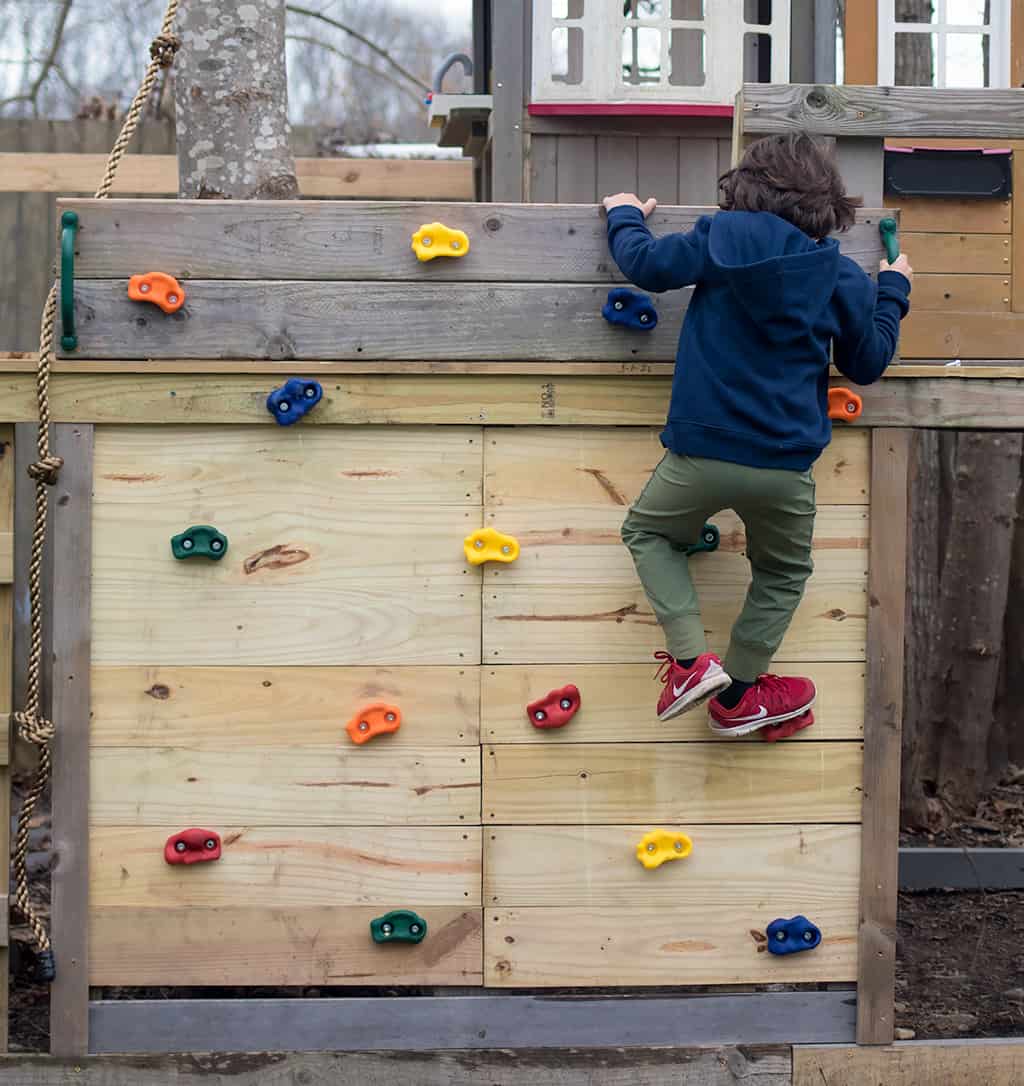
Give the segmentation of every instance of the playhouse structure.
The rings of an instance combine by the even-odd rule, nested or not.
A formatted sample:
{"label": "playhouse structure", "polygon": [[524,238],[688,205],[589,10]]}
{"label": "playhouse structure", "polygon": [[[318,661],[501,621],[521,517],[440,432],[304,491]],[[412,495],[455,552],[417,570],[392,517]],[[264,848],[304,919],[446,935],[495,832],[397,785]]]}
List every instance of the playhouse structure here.
{"label": "playhouse structure", "polygon": [[[833,442],[816,466],[815,572],[777,663],[816,681],[815,725],[780,743],[714,737],[700,711],[659,724],[651,654],[663,645],[618,529],[654,464],[687,291],[657,297],[651,330],[614,326],[601,311],[621,279],[608,254],[598,195],[623,188],[660,197],[654,232],[685,229],[714,208],[715,178],[750,135],[804,128],[834,139],[868,199],[842,249],[871,273],[884,253],[878,222],[900,208],[883,197],[884,140],[1024,140],[1024,107],[1010,90],[895,90],[811,82],[835,61],[813,28],[829,5],[804,0],[506,1],[477,5],[477,85],[469,106],[438,100],[445,135],[460,138],[486,118],[477,169],[480,203],[63,200],[61,347],[51,387],[56,451],[66,462],[53,495],[54,936],[53,1045],[55,1053],[230,1051],[892,1041],[908,439],[911,426],[1024,426],[1024,385],[1013,368],[904,366],[863,394],[861,417],[835,423]],[[722,649],[749,582],[742,523],[724,510],[693,557],[711,648]],[[6,361],[0,422],[15,423],[19,476],[31,441],[33,384],[26,362]],[[220,987],[331,989],[330,998],[218,999]],[[962,196],[984,223],[1010,217],[1008,194]],[[137,988],[206,988],[205,998],[126,999]],[[31,507],[30,486],[19,482],[18,509]],[[15,578],[27,561],[16,534]]]}

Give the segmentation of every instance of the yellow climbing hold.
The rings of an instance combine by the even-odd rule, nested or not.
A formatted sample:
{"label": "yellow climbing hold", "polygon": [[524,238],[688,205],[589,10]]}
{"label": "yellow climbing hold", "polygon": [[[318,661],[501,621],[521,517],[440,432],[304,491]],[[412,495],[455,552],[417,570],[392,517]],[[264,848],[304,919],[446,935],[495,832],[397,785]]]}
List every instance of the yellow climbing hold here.
{"label": "yellow climbing hold", "polygon": [[636,847],[636,856],[646,869],[654,869],[669,861],[688,857],[692,850],[692,840],[684,834],[672,833],[663,829],[656,829],[645,835]]}
{"label": "yellow climbing hold", "polygon": [[439,222],[433,222],[422,226],[412,237],[412,248],[421,262],[432,260],[438,257],[463,257],[469,250],[470,245],[468,235],[462,231],[450,228]]}
{"label": "yellow climbing hold", "polygon": [[466,537],[464,543],[464,550],[467,561],[472,565],[479,565],[489,561],[494,561],[507,563],[513,562],[518,558],[520,549],[518,541],[514,537],[502,534],[493,528],[483,528]]}

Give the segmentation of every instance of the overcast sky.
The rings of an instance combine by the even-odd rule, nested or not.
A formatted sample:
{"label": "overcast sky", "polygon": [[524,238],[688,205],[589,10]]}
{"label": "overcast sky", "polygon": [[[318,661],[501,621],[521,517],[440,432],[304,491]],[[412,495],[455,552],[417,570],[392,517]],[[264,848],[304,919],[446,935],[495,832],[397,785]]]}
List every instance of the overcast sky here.
{"label": "overcast sky", "polygon": [[472,0],[395,0],[401,5],[412,10],[418,9],[427,12],[441,11],[456,25],[460,23],[468,27],[471,23]]}

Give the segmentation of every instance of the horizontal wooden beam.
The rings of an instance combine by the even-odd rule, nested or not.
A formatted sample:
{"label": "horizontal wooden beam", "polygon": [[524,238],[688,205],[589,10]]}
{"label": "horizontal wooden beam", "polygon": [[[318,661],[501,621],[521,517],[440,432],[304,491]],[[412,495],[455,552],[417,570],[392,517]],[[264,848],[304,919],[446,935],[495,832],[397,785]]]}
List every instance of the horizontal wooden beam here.
{"label": "horizontal wooden beam", "polygon": [[[157,269],[184,279],[407,281],[435,284],[439,282],[610,283],[623,281],[608,251],[606,219],[598,205],[486,204],[349,202],[126,200],[61,200],[58,208],[76,211],[83,226],[76,245],[75,273],[76,279],[126,279],[137,272]],[[422,225],[436,220],[467,233],[470,248],[461,258],[418,261],[411,247],[411,237]],[[884,210],[859,210],[856,225],[838,238],[841,251],[874,273],[883,252],[876,225]],[[717,212],[717,208],[664,206],[656,210],[648,222],[656,235],[691,229],[699,217]]]}
{"label": "horizontal wooden beam", "polygon": [[1024,848],[926,848],[901,848],[899,856],[899,873],[900,889],[912,891],[939,889],[976,890],[989,889],[1024,889]]}
{"label": "horizontal wooden beam", "polygon": [[[432,160],[353,158],[299,158],[295,161],[301,196],[365,199],[426,200],[473,200],[474,194],[472,160]],[[0,192],[92,193],[101,182],[107,158],[106,154],[0,152]],[[113,191],[118,195],[173,196],[178,190],[178,171],[176,155],[128,154],[121,162]]]}
{"label": "horizontal wooden beam", "polygon": [[[369,424],[458,424],[607,426],[612,425],[658,426],[664,423],[671,387],[669,376],[640,375],[624,381],[623,375],[558,374],[558,367],[546,366],[536,377],[523,373],[408,373],[397,372],[375,375],[321,374],[325,399],[301,426]],[[310,374],[308,365],[290,367],[276,374],[138,373],[91,375],[57,372],[50,381],[53,420],[69,422],[175,424],[275,424],[264,406],[268,392],[292,373]],[[857,390],[864,403],[863,415],[854,423],[837,426],[1009,429],[1024,428],[1024,369],[993,367],[994,374],[1018,373],[1022,376],[976,376],[973,367],[930,367],[930,374],[901,377],[907,366],[873,386]],[[35,380],[29,373],[0,373],[0,422],[30,422],[36,419]]]}
{"label": "horizontal wooden beam", "polygon": [[943,89],[912,87],[847,86],[749,83],[744,85],[739,102],[743,133],[753,135],[801,131],[836,137],[938,137],[954,135],[960,138],[1024,138],[1024,98],[1016,89]]}

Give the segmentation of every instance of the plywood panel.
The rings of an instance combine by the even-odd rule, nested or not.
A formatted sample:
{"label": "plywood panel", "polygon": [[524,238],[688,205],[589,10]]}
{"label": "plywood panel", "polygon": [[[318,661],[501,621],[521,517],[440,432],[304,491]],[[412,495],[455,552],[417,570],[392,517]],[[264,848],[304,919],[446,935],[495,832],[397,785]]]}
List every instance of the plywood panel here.
{"label": "plywood panel", "polygon": [[[422,944],[378,946],[369,937],[369,922],[381,909],[374,907],[316,907],[269,909],[254,905],[192,910],[129,909],[111,908],[94,910],[90,916],[90,984],[96,985],[247,985],[480,984],[481,924],[479,912],[448,906],[429,906],[420,911],[429,928]],[[410,907],[404,900],[395,906]]]}
{"label": "plywood panel", "polygon": [[1010,238],[1004,236],[988,234],[954,233],[939,234],[900,232],[900,247],[910,260],[916,273],[955,273],[1008,275],[1011,270]]}
{"label": "plywood panel", "polygon": [[643,194],[642,199],[652,196],[662,204],[676,204],[680,202],[678,188],[678,158],[680,141],[675,138],[658,138],[642,137],[638,140],[637,159],[637,192]]}
{"label": "plywood panel", "polygon": [[479,671],[474,668],[318,668],[166,667],[94,667],[92,678],[92,719],[90,741],[92,747],[144,747],[181,746],[195,750],[253,746],[264,750],[346,742],[343,728],[351,716],[368,703],[383,701],[400,706],[403,714],[403,728],[385,739],[389,749],[476,745],[479,738]]}
{"label": "plywood panel", "polygon": [[679,165],[678,182],[680,199],[685,202],[715,204],[717,195],[717,179],[719,175],[718,142],[717,138],[690,138],[679,140]]}
{"label": "plywood panel", "polygon": [[607,285],[405,283],[191,280],[185,306],[172,317],[128,299],[124,280],[76,279],[75,302],[80,355],[96,358],[206,358],[399,360],[450,359],[568,361],[576,358],[606,361],[670,361],[675,359],[679,331],[690,291],[656,296],[661,319],[654,331],[631,334],[606,322],[600,313],[607,296]]}
{"label": "plywood panel", "polygon": [[[599,585],[542,586],[510,584],[501,586],[487,585],[484,592],[483,662],[488,663],[624,663],[648,660],[652,651],[662,646],[662,637],[651,607],[640,587],[606,588]],[[855,583],[818,585],[812,580],[776,657],[778,664],[816,660],[847,661],[864,660],[866,625],[866,588],[863,578]],[[743,591],[740,587],[699,583],[705,632],[712,652],[725,653],[730,629],[741,608]]]}
{"label": "plywood panel", "polygon": [[[503,588],[513,585],[599,584],[606,587],[636,584],[637,580],[633,560],[619,537],[625,510],[610,506],[603,507],[562,505],[550,507],[532,506],[505,506],[487,516],[489,523],[516,536],[522,548],[519,560],[510,566],[493,564],[485,569],[485,585]],[[818,506],[812,551],[815,583],[849,583],[867,575],[868,506]],[[717,584],[745,589],[750,577],[743,524],[734,512],[727,510],[714,514],[711,519],[722,535],[716,552],[698,555],[690,559],[689,568],[699,586]]]}
{"label": "plywood panel", "polygon": [[812,953],[780,957],[758,952],[752,930],[761,932],[774,918],[795,913],[792,900],[767,894],[757,910],[744,902],[713,913],[684,901],[675,906],[568,909],[547,908],[485,910],[485,984],[498,987],[524,987],[757,983],[796,983],[851,980],[856,974],[856,898],[824,905],[815,918],[825,935],[822,944]]}
{"label": "plywood panel", "polygon": [[687,824],[663,828],[687,834],[694,843],[690,856],[650,871],[639,863],[634,852],[650,825],[580,826],[492,826],[484,829],[484,903],[489,907],[557,906],[566,909],[662,905],[671,911],[681,902],[705,908],[710,917],[741,902],[758,911],[767,897],[790,899],[801,913],[812,917],[835,900],[856,901],[860,860],[860,829],[856,826],[717,826]]}
{"label": "plywood panel", "polygon": [[[795,1046],[793,1050],[793,1086],[821,1086],[825,1083],[840,1083],[844,1086],[918,1086],[924,1082],[934,1086],[960,1086],[964,1083],[983,1083],[987,1086],[1015,1086],[1024,1080],[1024,1043],[1017,1039],[1003,1041],[985,1038],[961,1042],[953,1040],[912,1042],[886,1046]],[[1015,49],[1015,58],[1024,52]]]}
{"label": "plywood panel", "polygon": [[[917,198],[889,195],[886,202],[899,210],[901,231],[928,233],[958,233],[963,231],[973,233],[1007,234],[1011,232],[1012,205],[1010,200]],[[971,146],[977,146],[977,141],[972,141]],[[934,141],[929,141],[929,146],[934,146]]]}
{"label": "plywood panel", "polygon": [[858,743],[804,743],[794,745],[621,743],[617,744],[545,744],[486,746],[483,761],[483,824],[546,824],[553,825],[637,823],[799,823],[809,821],[856,823],[860,821],[861,747]]}
{"label": "plywood panel", "polygon": [[998,313],[948,311],[923,313],[920,320],[909,315],[901,330],[900,351],[903,358],[1021,359],[1024,339],[1024,313]]}
{"label": "plywood panel", "polygon": [[[901,336],[905,336],[908,324],[916,314],[929,310],[967,310],[989,312],[1010,311],[1011,280],[1008,276],[992,275],[965,275],[951,274],[914,275],[912,312],[901,326]],[[922,322],[934,321],[934,316],[929,315]]]}
{"label": "plywood panel", "polygon": [[[707,741],[717,739],[707,726],[707,711],[696,710],[663,722],[656,719],[654,708],[662,687],[655,679],[656,664],[653,660],[644,664],[545,665],[488,667],[481,670],[481,732],[483,740],[498,743],[558,743]],[[863,735],[864,717],[865,671],[863,664],[806,662],[799,666],[800,673],[811,678],[817,686],[814,727],[798,732],[793,741],[859,738]],[[581,691],[581,709],[571,725],[550,733],[534,728],[527,719],[526,704],[571,682]],[[763,742],[756,733],[743,742]]]}
{"label": "plywood panel", "polygon": [[95,826],[90,833],[90,908],[129,908],[168,910],[234,906],[242,902],[258,903],[268,909],[319,906],[374,906],[387,910],[397,901],[415,902],[415,907],[430,905],[480,906],[481,844],[479,827],[262,827],[217,825],[222,841],[222,858],[217,863],[188,866],[169,866],[163,859],[164,841],[182,828],[178,823],[151,827]]}
{"label": "plywood panel", "polygon": [[528,202],[555,203],[557,196],[557,164],[558,160],[557,147],[558,138],[554,136],[534,135],[529,138],[529,191],[527,195]]}
{"label": "plywood panel", "polygon": [[202,826],[215,829],[218,824],[264,826],[385,825],[389,826],[474,824],[479,822],[480,760],[476,751],[464,748],[426,748],[418,752],[390,750],[384,736],[361,748],[346,741],[330,746],[296,746],[286,751],[254,748],[197,751],[177,748],[96,748],[91,753],[92,776],[90,816],[93,826]]}
{"label": "plywood panel", "polygon": [[[486,431],[485,502],[489,509],[527,505],[550,506],[558,505],[618,507],[625,516],[626,507],[636,499],[664,452],[655,429],[585,429],[552,431],[541,428],[519,428],[507,431]],[[836,428],[832,441],[814,467],[818,502],[823,505],[866,504],[868,492],[869,455],[868,434],[855,429],[845,430]]]}
{"label": "plywood panel", "polygon": [[219,501],[260,479],[263,504],[269,509],[279,503],[276,497],[287,494],[293,507],[330,497],[341,507],[382,503],[480,506],[481,430],[477,427],[357,427],[320,431],[301,425],[297,428],[240,427],[229,430],[211,428],[203,433],[201,446],[187,427],[122,426],[102,428],[97,434],[95,495],[97,503],[140,500],[124,497],[143,487],[159,486],[161,500],[182,503],[194,499],[196,490]]}
{"label": "plywood panel", "polygon": [[[83,224],[75,270],[77,279],[125,279],[150,265],[154,251],[160,253],[161,269],[185,279],[407,281],[605,283],[622,279],[608,255],[606,220],[597,205],[598,169],[594,137],[557,137],[557,204],[469,204],[332,201],[201,201],[158,200],[60,201],[60,207],[78,211]],[[716,211],[715,140],[698,141],[707,160],[704,197],[684,196],[704,206],[659,206],[648,223],[657,235],[691,228],[698,217]],[[411,235],[424,223],[435,219],[468,232],[471,250],[457,260],[418,261],[410,247]],[[877,231],[878,211],[858,211],[856,226],[838,237],[842,251],[875,272],[883,249]],[[622,144],[605,144],[602,134],[602,177],[609,185],[616,179],[604,162],[604,149],[635,147],[635,135]],[[636,154],[632,153],[629,188],[636,186]]]}
{"label": "plywood panel", "polygon": [[590,136],[560,136],[558,140],[558,167],[557,200],[558,204],[572,204],[595,205],[598,199],[597,182],[596,138]]}
{"label": "plywood panel", "polygon": [[636,193],[638,186],[638,140],[634,137],[608,136],[598,136],[597,141],[597,191],[598,199],[623,191]]}

